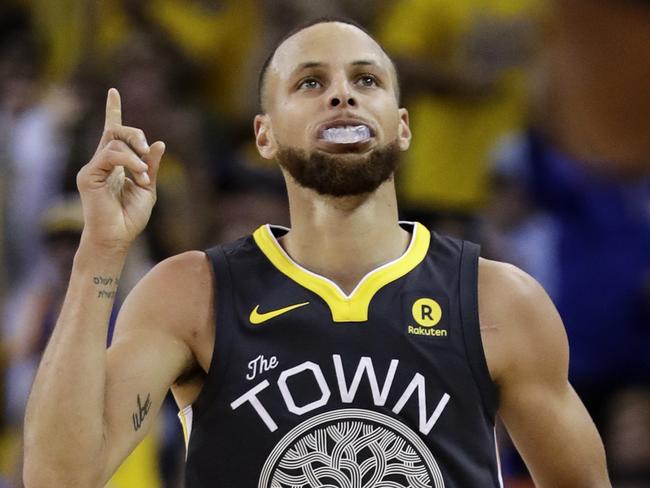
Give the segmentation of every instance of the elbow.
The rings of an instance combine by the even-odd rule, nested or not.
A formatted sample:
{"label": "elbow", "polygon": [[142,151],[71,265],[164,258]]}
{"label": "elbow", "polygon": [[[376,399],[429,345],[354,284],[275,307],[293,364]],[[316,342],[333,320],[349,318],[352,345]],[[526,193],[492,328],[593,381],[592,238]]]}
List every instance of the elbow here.
{"label": "elbow", "polygon": [[89,479],[76,476],[68,476],[60,477],[52,476],[41,473],[29,473],[25,470],[23,470],[23,486],[26,488],[57,488],[80,487],[92,487],[101,488],[102,484],[96,481],[92,481]]}
{"label": "elbow", "polygon": [[35,459],[34,456],[29,456],[25,453],[22,475],[23,479],[23,483],[26,488],[41,488],[94,487],[98,488],[102,486],[99,473],[95,473],[88,470],[93,466],[87,466],[82,469],[78,466],[73,468],[55,464],[52,460]]}
{"label": "elbow", "polygon": [[26,488],[44,488],[50,486],[63,486],[62,484],[58,484],[52,481],[52,478],[51,478],[43,472],[44,470],[30,468],[26,462],[23,467],[22,475],[22,479],[23,483]]}
{"label": "elbow", "polygon": [[88,443],[76,438],[63,438],[60,432],[55,430],[43,431],[36,422],[27,415],[25,420],[23,461],[22,472],[23,483],[26,488],[47,488],[70,487],[99,488],[103,486],[102,479],[104,467],[102,450],[93,448]]}

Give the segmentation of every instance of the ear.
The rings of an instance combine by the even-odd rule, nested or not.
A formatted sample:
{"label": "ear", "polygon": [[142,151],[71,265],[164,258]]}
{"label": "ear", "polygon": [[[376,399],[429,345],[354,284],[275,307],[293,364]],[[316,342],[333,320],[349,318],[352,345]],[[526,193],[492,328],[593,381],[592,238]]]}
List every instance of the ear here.
{"label": "ear", "polygon": [[277,151],[277,143],[273,134],[270,117],[268,114],[259,114],[255,116],[254,123],[254,129],[257,149],[261,156],[266,159],[274,159]]}
{"label": "ear", "polygon": [[399,122],[398,135],[398,139],[399,147],[401,151],[406,151],[410,147],[410,143],[412,135],[409,124],[409,115],[407,109],[403,108],[398,109],[400,121]]}

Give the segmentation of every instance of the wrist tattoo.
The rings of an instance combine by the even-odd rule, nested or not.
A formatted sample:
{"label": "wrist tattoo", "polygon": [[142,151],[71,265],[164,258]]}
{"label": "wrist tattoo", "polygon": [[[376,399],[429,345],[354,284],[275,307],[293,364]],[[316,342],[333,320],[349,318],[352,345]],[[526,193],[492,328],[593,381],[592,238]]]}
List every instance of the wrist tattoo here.
{"label": "wrist tattoo", "polygon": [[107,299],[111,299],[115,298],[117,289],[119,282],[119,277],[110,277],[98,275],[93,277],[93,282],[97,289],[97,298]]}
{"label": "wrist tattoo", "polygon": [[143,404],[139,393],[137,396],[137,401],[138,411],[133,413],[132,416],[134,431],[138,431],[141,427],[145,418],[149,412],[152,405],[150,398],[150,394],[148,394]]}

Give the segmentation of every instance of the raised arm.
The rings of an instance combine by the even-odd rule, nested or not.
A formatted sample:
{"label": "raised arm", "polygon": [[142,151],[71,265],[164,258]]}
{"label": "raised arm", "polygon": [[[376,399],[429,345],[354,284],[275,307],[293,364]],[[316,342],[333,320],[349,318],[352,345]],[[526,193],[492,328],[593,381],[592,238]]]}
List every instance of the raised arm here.
{"label": "raised arm", "polygon": [[[122,126],[119,93],[112,88],[107,97],[105,130],[93,159],[78,173],[77,182],[83,204],[85,226],[75,259],[67,293],[60,315],[36,376],[26,411],[24,477],[25,483],[29,488],[75,486],[93,487],[103,485],[110,473],[144,435],[169,386],[191,361],[192,355],[187,345],[168,322],[158,321],[165,312],[165,294],[170,291],[158,282],[173,266],[168,263],[160,267],[136,289],[119,321],[121,331],[110,354],[106,352],[107,327],[120,275],[130,244],[146,225],[155,201],[155,181],[165,144],[157,142],[149,146],[141,130]],[[128,169],[133,178],[126,177],[124,168]]]}
{"label": "raised arm", "polygon": [[565,330],[557,310],[540,285],[528,275],[513,266],[481,259],[479,275],[479,306],[483,341],[490,372],[499,389],[500,395],[499,414],[531,474],[538,488],[600,488],[611,487],[607,472],[603,445],[594,424],[584,406],[568,381],[568,366],[569,350]]}

